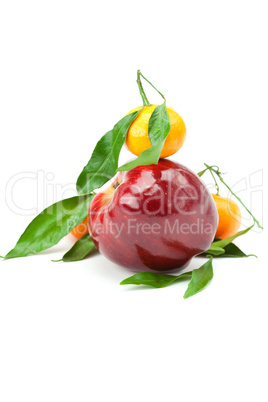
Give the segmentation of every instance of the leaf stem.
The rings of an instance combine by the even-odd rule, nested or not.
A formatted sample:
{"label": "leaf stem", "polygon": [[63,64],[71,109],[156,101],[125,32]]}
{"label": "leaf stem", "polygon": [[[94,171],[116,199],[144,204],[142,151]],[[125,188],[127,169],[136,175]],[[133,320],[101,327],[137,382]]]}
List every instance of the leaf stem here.
{"label": "leaf stem", "polygon": [[219,167],[217,165],[213,165],[209,166],[208,165],[204,163],[205,166],[207,166],[205,169],[197,173],[197,174],[199,177],[203,176],[204,173],[208,170],[215,167],[216,168],[219,170]]}
{"label": "leaf stem", "polygon": [[[216,190],[216,194],[219,195],[219,186],[217,182],[213,172],[212,169],[209,169],[210,172],[214,181],[215,186]],[[206,164],[204,165],[207,166],[208,169],[210,167]]]}
{"label": "leaf stem", "polygon": [[242,201],[231,189],[223,179],[219,173],[218,176],[220,180],[226,187],[235,197],[247,211],[253,219],[254,221],[260,229],[263,229],[259,222],[254,216],[251,212]]}
{"label": "leaf stem", "polygon": [[[215,173],[219,179],[225,186],[230,192],[240,203],[243,206],[253,219],[254,223],[256,223],[259,228],[262,229],[263,229],[259,222],[254,216],[251,212],[242,201],[241,198],[236,195],[230,187],[224,180],[222,177],[222,173],[219,171],[219,167],[215,165],[212,165],[210,166],[205,163],[204,164],[206,167],[207,168],[197,174],[200,176],[201,176],[206,172],[204,171],[209,170],[213,177],[215,182],[216,182],[216,180],[212,173]],[[218,192],[218,183],[216,186]]]}
{"label": "leaf stem", "polygon": [[[141,83],[140,77],[141,77],[155,89],[162,98],[163,98],[165,102],[166,100],[164,96],[150,81],[142,74],[140,70],[138,70],[137,73],[137,81],[140,91],[142,97],[143,99],[143,96],[141,92],[141,88],[144,94],[147,101],[149,100],[147,99],[142,86]],[[149,104],[148,102],[147,106]],[[145,105],[146,107],[146,104]]]}
{"label": "leaf stem", "polygon": [[139,69],[137,72],[137,82],[140,94],[142,98],[143,104],[143,106],[149,106],[150,104],[150,103],[146,95],[142,85],[140,77],[141,75]]}

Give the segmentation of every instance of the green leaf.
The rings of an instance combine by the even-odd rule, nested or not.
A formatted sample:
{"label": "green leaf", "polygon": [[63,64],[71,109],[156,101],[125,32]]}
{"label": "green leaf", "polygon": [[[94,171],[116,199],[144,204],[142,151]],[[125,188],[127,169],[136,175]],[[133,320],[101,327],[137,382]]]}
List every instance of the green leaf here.
{"label": "green leaf", "polygon": [[170,131],[171,127],[169,116],[167,111],[165,101],[163,104],[156,107],[153,112],[150,118],[149,122],[148,135],[152,146],[154,146],[160,143],[165,140],[168,135]]}
{"label": "green leaf", "polygon": [[134,160],[118,168],[117,171],[125,171],[130,170],[138,166],[142,166],[154,164],[157,164],[159,160],[160,155],[164,145],[164,141],[162,141],[162,142],[152,147],[145,150]]}
{"label": "green leaf", "polygon": [[5,259],[26,256],[30,254],[35,254],[51,247],[55,245],[77,225],[83,221],[87,215],[89,205],[94,196],[92,193],[84,196],[76,196],[56,203],[43,210],[38,216],[33,219],[19,239],[16,245],[5,257]]}
{"label": "green leaf", "polygon": [[224,249],[225,253],[221,255],[215,256],[215,258],[239,258],[253,256],[257,258],[257,256],[253,254],[246,255],[243,251],[234,244],[233,243],[229,243],[231,244],[226,245]]}
{"label": "green leaf", "polygon": [[139,113],[139,110],[124,117],[114,126],[112,130],[106,133],[98,142],[87,165],[84,168],[78,178],[76,186],[79,194],[86,194],[102,186],[115,175],[118,167],[118,161],[120,152],[123,145],[129,128],[132,122],[135,120]]}
{"label": "green leaf", "polygon": [[213,277],[212,257],[209,260],[198,269],[193,270],[192,273],[192,277],[187,289],[184,295],[184,299],[192,296],[201,291],[210,282]]}
{"label": "green leaf", "polygon": [[79,261],[82,260],[92,252],[96,248],[89,234],[88,233],[83,236],[83,237],[76,241],[76,242],[68,252],[63,255],[62,261],[67,262]]}
{"label": "green leaf", "polygon": [[159,160],[161,152],[164,146],[165,141],[170,131],[171,126],[169,118],[167,111],[165,101],[163,104],[156,107],[153,112],[151,116],[149,121],[148,134],[152,147],[147,149],[140,154],[135,160],[128,163],[124,165],[117,169],[117,171],[123,171],[130,170],[138,166],[141,166],[153,164],[157,164]]}
{"label": "green leaf", "polygon": [[191,271],[189,272],[184,273],[178,276],[155,273],[145,271],[136,274],[123,280],[120,284],[121,285],[145,285],[150,286],[156,288],[162,288],[167,286],[174,282],[183,278],[191,276]]}
{"label": "green leaf", "polygon": [[252,254],[247,255],[233,243],[232,244],[232,240],[236,239],[238,237],[247,233],[254,225],[252,225],[252,226],[246,229],[239,232],[235,235],[223,240],[218,239],[213,242],[208,250],[201,254],[201,256],[207,256],[211,255],[217,258],[246,257],[253,256],[257,257],[256,255]]}
{"label": "green leaf", "polygon": [[138,273],[134,275],[123,280],[119,285],[143,285],[150,286],[156,288],[162,288],[167,286],[171,284],[176,281],[187,278],[191,277],[188,287],[184,295],[184,299],[192,296],[202,290],[209,282],[213,277],[212,256],[208,261],[199,268],[192,271],[186,272],[178,276],[147,272],[147,271]]}
{"label": "green leaf", "polygon": [[206,255],[208,254],[213,256],[217,256],[221,255],[225,253],[225,249],[220,247],[215,246],[212,244],[210,248],[204,253],[201,254],[206,254]]}
{"label": "green leaf", "polygon": [[[231,243],[232,241],[238,237],[243,235],[247,233],[254,225],[253,225],[248,228],[244,230],[240,231],[234,235],[226,239],[214,241],[211,246],[211,247],[214,246],[223,248],[227,245]],[[210,249],[206,251],[209,252]]]}

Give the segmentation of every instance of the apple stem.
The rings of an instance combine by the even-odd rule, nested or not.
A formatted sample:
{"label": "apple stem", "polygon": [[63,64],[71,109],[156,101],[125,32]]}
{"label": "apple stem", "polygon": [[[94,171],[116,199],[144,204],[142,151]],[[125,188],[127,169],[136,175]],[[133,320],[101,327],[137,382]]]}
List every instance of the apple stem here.
{"label": "apple stem", "polygon": [[117,186],[118,188],[121,183],[117,181],[112,185],[115,190],[117,189]]}
{"label": "apple stem", "polygon": [[146,106],[147,106],[150,104],[147,98],[142,85],[141,82],[141,77],[154,88],[157,92],[164,100],[165,103],[166,101],[166,100],[164,96],[149,80],[142,74],[140,70],[138,70],[137,73],[137,82],[141,96],[143,101],[143,105]]}
{"label": "apple stem", "polygon": [[224,180],[222,177],[222,173],[219,171],[219,167],[215,165],[213,165],[209,166],[208,164],[204,163],[204,164],[206,167],[207,168],[197,174],[201,177],[207,170],[209,170],[214,180],[217,191],[217,195],[219,195],[219,187],[215,177],[213,173],[215,173],[219,179],[225,186],[230,192],[240,203],[243,206],[253,219],[254,223],[256,223],[259,228],[262,229],[263,229],[259,222],[254,216],[251,212],[242,201],[233,191],[230,187]]}

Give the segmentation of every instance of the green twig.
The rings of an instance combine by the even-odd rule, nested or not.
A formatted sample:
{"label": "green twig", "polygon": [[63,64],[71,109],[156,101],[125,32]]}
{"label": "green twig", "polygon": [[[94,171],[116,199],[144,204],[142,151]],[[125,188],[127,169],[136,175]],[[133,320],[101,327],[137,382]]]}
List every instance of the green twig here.
{"label": "green twig", "polygon": [[[222,173],[219,171],[219,167],[215,165],[212,165],[210,166],[205,163],[204,164],[206,167],[207,168],[197,174],[200,176],[202,176],[205,172],[205,171],[209,170],[212,175],[214,179],[214,181],[216,181],[215,176],[214,178],[213,173],[215,173],[219,179],[225,186],[230,192],[240,203],[243,206],[253,219],[254,223],[256,223],[259,228],[262,229],[263,229],[259,222],[254,216],[252,213],[246,206],[242,201],[241,198],[236,195],[230,187],[224,180],[222,177]],[[218,183],[216,186],[218,192]]]}
{"label": "green twig", "polygon": [[[219,195],[219,187],[213,172],[212,169],[209,169],[210,172],[214,181],[215,186],[216,190],[216,194]],[[207,166],[208,169],[210,167],[206,164],[204,165]]]}
{"label": "green twig", "polygon": [[212,168],[217,168],[218,172],[219,171],[219,167],[217,165],[213,165],[209,166],[208,165],[204,163],[205,166],[207,166],[205,169],[197,173],[197,174],[199,177],[203,176],[204,173],[208,170]]}
{"label": "green twig", "polygon": [[[145,106],[149,105],[149,102],[146,96],[141,83],[140,77],[141,77],[155,89],[162,98],[163,98],[165,102],[166,100],[164,96],[149,80],[142,74],[140,70],[138,70],[137,73],[137,81],[139,88],[141,96],[142,96],[143,102],[145,102],[144,105]],[[148,104],[146,102],[147,100]]]}
{"label": "green twig", "polygon": [[140,94],[142,98],[143,104],[143,106],[147,106],[151,104],[150,103],[146,95],[141,82],[140,75],[141,75],[139,70],[138,69],[137,76],[137,82]]}
{"label": "green twig", "polygon": [[252,217],[254,221],[260,229],[263,229],[259,222],[254,216],[251,212],[242,201],[231,189],[223,179],[220,174],[217,174],[220,180],[226,187],[234,196],[241,204],[251,216]]}

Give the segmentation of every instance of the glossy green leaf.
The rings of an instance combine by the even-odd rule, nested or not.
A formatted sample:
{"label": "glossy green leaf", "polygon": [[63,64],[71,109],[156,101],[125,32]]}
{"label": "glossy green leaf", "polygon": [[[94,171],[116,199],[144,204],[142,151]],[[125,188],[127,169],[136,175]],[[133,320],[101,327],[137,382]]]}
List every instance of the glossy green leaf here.
{"label": "glossy green leaf", "polygon": [[220,240],[215,240],[211,245],[209,249],[205,251],[202,255],[208,255],[219,256],[224,254],[225,252],[226,246],[230,244],[233,240],[242,235],[246,234],[253,226],[252,226],[248,228],[237,233],[237,234],[226,239]]}
{"label": "glossy green leaf", "polygon": [[6,259],[24,256],[31,254],[35,254],[51,247],[56,244],[87,216],[88,208],[90,203],[94,196],[92,193],[84,196],[76,196],[56,203],[43,210],[38,216],[33,219],[19,239],[15,247],[4,257]]}
{"label": "glossy green leaf", "polygon": [[160,143],[165,140],[168,135],[170,131],[171,127],[169,116],[167,111],[165,101],[163,104],[156,107],[153,112],[150,118],[149,122],[148,135],[152,146],[154,146]]}
{"label": "glossy green leaf", "polygon": [[247,255],[234,244],[232,242],[234,239],[247,233],[254,225],[252,225],[252,226],[235,234],[235,235],[223,240],[218,239],[213,242],[208,250],[201,254],[201,256],[212,256],[216,258],[222,258],[243,257],[256,256],[252,254]]}
{"label": "glossy green leaf", "polygon": [[152,147],[145,150],[134,160],[125,164],[117,169],[117,171],[125,171],[130,170],[138,166],[144,166],[146,165],[157,164],[159,160],[160,155],[164,145],[164,141],[162,141],[162,142]]}
{"label": "glossy green leaf", "polygon": [[243,235],[247,233],[254,225],[253,225],[248,228],[244,230],[240,231],[234,235],[226,239],[221,240],[217,240],[212,243],[212,247],[213,246],[224,248],[227,245],[231,243],[232,241],[238,237]]}
{"label": "glossy green leaf", "polygon": [[207,254],[214,256],[219,256],[225,253],[225,252],[224,248],[219,247],[211,245],[211,247],[204,253],[202,254],[209,255]]}
{"label": "glossy green leaf", "polygon": [[184,298],[187,298],[201,291],[210,281],[213,277],[213,271],[212,262],[213,256],[209,260],[198,269],[184,273],[178,276],[162,274],[158,273],[142,272],[136,274],[123,280],[119,285],[143,285],[150,286],[156,288],[162,288],[182,279],[186,279],[191,277],[188,287],[184,295]]}
{"label": "glossy green leaf", "polygon": [[118,171],[123,171],[130,170],[138,166],[141,166],[153,164],[157,164],[166,139],[169,133],[171,127],[169,118],[166,107],[165,102],[163,104],[156,107],[153,112],[149,120],[148,135],[152,145],[152,147],[147,149],[140,154],[136,159],[118,168]]}
{"label": "glossy green leaf", "polygon": [[241,258],[246,257],[253,256],[257,258],[257,256],[253,254],[250,254],[246,255],[239,247],[232,243],[229,244],[224,247],[224,254],[216,256],[214,257],[217,258]]}
{"label": "glossy green leaf", "polygon": [[136,274],[123,280],[120,284],[121,285],[145,285],[150,286],[156,288],[162,288],[167,286],[174,282],[183,278],[191,276],[191,271],[186,273],[184,273],[178,276],[155,273],[145,271]]}
{"label": "glossy green leaf", "polygon": [[81,239],[77,240],[75,244],[73,246],[68,252],[63,255],[62,261],[67,262],[71,262],[78,261],[82,260],[87,256],[94,250],[96,249],[96,248],[89,234],[87,232]]}
{"label": "glossy green leaf", "polygon": [[98,142],[87,165],[84,168],[78,178],[76,186],[79,194],[86,194],[102,186],[115,175],[118,167],[118,161],[120,152],[123,145],[129,128],[131,124],[139,114],[139,110],[124,117],[114,126],[112,130],[106,133]]}
{"label": "glossy green leaf", "polygon": [[192,273],[192,277],[187,289],[184,295],[184,299],[192,296],[201,291],[210,282],[213,277],[213,273],[212,258],[209,259],[209,260],[198,269],[193,270]]}

